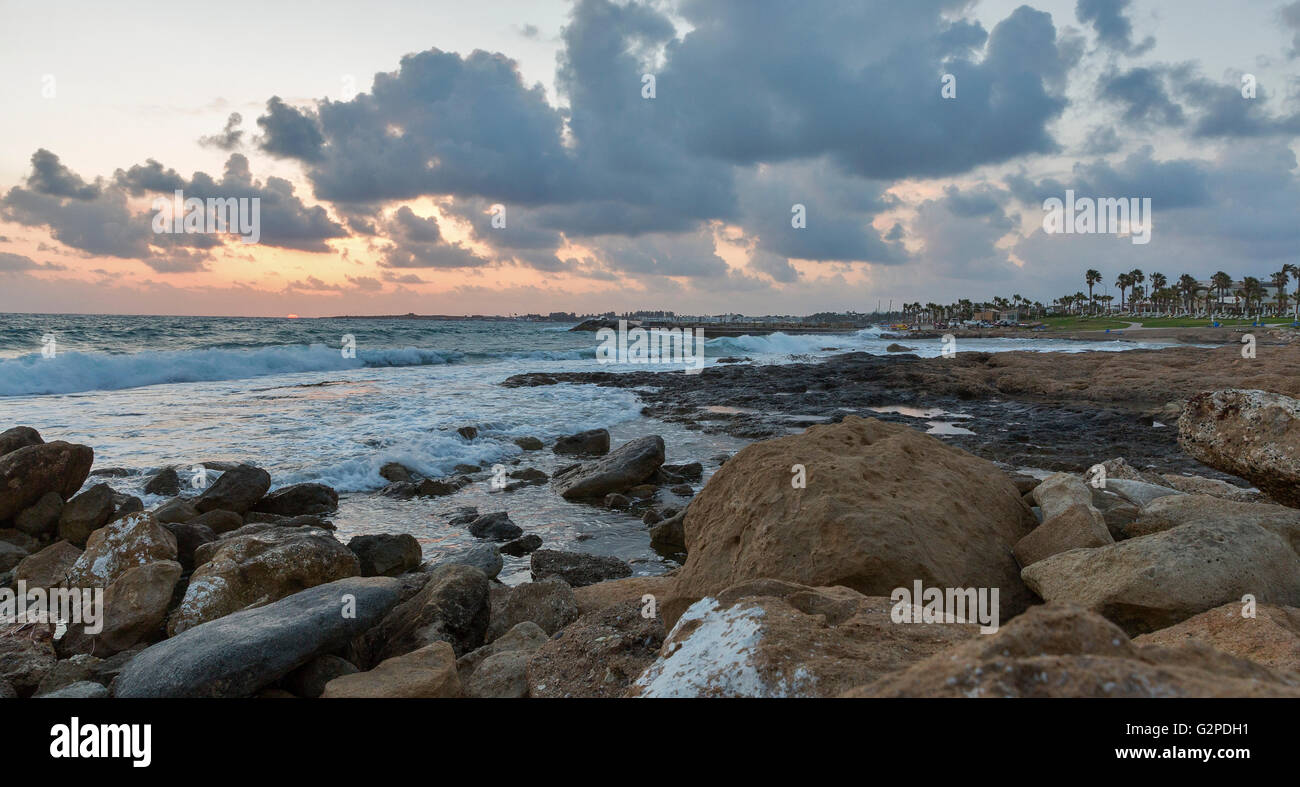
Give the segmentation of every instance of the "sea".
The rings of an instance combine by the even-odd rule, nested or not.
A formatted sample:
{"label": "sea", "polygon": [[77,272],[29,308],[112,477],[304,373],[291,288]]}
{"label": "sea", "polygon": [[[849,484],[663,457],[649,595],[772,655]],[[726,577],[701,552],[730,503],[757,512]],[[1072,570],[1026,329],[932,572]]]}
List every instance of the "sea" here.
{"label": "sea", "polygon": [[[274,488],[309,480],[329,484],[342,494],[334,523],[342,540],[364,533],[405,532],[416,536],[431,562],[455,556],[479,542],[445,521],[462,506],[485,512],[504,510],[527,532],[537,533],[548,547],[614,555],[629,562],[637,574],[659,574],[676,565],[674,557],[653,551],[639,514],[562,500],[544,485],[501,493],[487,479],[494,464],[552,472],[573,460],[547,451],[524,452],[513,439],[531,435],[548,444],[561,435],[597,428],[608,428],[614,445],[649,433],[664,436],[668,463],[703,462],[707,475],[745,442],[644,417],[635,390],[568,384],[507,389],[499,383],[521,372],[661,370],[682,375],[685,364],[602,363],[595,333],[571,331],[572,323],[469,320],[0,314],[0,429],[22,424],[36,428],[46,440],[64,440],[93,446],[95,474],[88,481],[140,496],[148,508],[164,499],[142,493],[144,482],[161,466],[175,466],[185,480],[205,462],[252,462],[271,473]],[[883,354],[894,340],[870,328],[851,333],[719,337],[705,342],[705,367],[727,357],[745,357],[756,363],[791,363],[855,350]],[[375,493],[387,483],[378,472],[387,462],[398,462],[428,477],[443,477],[465,464],[483,467],[476,482],[450,497],[395,500]],[[1155,343],[1008,339],[961,340],[958,351],[1114,351],[1163,346]],[[528,580],[527,558],[507,558],[501,579],[509,584]],[[924,358],[943,352],[940,339],[902,340]],[[479,435],[468,440],[456,431],[463,426],[476,426]],[[685,505],[669,496],[663,505]]]}

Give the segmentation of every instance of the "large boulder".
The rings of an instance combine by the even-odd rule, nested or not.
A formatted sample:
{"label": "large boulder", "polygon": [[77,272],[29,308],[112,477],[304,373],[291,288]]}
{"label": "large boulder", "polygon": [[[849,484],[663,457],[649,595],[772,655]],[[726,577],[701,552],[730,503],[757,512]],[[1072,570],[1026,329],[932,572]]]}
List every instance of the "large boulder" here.
{"label": "large boulder", "polygon": [[70,625],[57,646],[61,655],[90,654],[102,658],[131,648],[142,642],[147,642],[162,638],[164,621],[173,598],[173,590],[182,573],[181,564],[171,560],[161,560],[129,568],[108,585],[103,594],[103,615],[99,631],[91,634],[84,625]]}
{"label": "large boulder", "polygon": [[[1013,482],[993,464],[902,425],[849,416],[841,423],[811,427],[803,433],[749,445],[720,467],[687,509],[684,524],[688,556],[672,592],[662,605],[669,625],[692,603],[742,581],[770,577],[815,587],[842,585],[869,596],[889,596],[896,587],[910,587],[917,579],[930,587],[999,587],[1002,620],[1008,619],[1028,605],[1033,598],[1021,580],[1011,548],[1037,524]],[[792,465],[804,466],[807,488],[794,488]]]}
{"label": "large boulder", "polygon": [[371,670],[342,676],[330,681],[325,687],[322,698],[451,698],[462,696],[462,689],[456,667],[456,658],[450,645],[446,642],[438,641],[412,652],[386,659]]}
{"label": "large boulder", "polygon": [[51,491],[44,494],[35,503],[19,512],[14,521],[14,527],[18,530],[39,539],[51,536],[56,532],[61,514],[65,503],[59,493]]}
{"label": "large boulder", "polygon": [[553,452],[557,454],[574,454],[603,455],[609,452],[610,444],[610,436],[607,429],[595,429],[558,438],[553,447]]}
{"label": "large boulder", "polygon": [[1073,603],[1101,614],[1134,635],[1170,626],[1197,614],[1251,594],[1262,603],[1300,605],[1300,558],[1287,542],[1274,532],[1248,522],[1225,521],[1184,525],[1099,548],[1073,550],[1048,557],[1024,568],[1022,575],[1027,585],[1044,600]]}
{"label": "large boulder", "polygon": [[218,509],[232,511],[241,515],[250,510],[267,492],[271,484],[270,475],[263,469],[248,464],[241,464],[227,470],[201,494],[192,503],[200,513]]}
{"label": "large boulder", "polygon": [[658,615],[643,616],[644,609],[639,601],[625,601],[583,616],[561,630],[533,654],[527,665],[528,696],[539,698],[590,697],[619,697],[657,656],[664,637],[663,619]]}
{"label": "large boulder", "polygon": [[1199,494],[1185,494],[1159,498],[1141,509],[1136,519],[1125,528],[1129,536],[1139,536],[1168,530],[1181,525],[1212,525],[1225,521],[1254,524],[1276,533],[1289,543],[1294,551],[1300,554],[1300,511],[1288,506],[1254,502],[1236,502],[1222,498]]}
{"label": "large boulder", "polygon": [[616,557],[547,549],[539,549],[530,554],[530,569],[532,578],[536,581],[543,580],[549,577],[559,577],[572,587],[580,587],[606,581],[630,576],[633,572],[629,565]]}
{"label": "large boulder", "polygon": [[1226,389],[1197,394],[1189,399],[1178,422],[1178,440],[1183,450],[1198,460],[1221,471],[1247,479],[1276,501],[1292,507],[1300,507],[1300,401],[1283,395],[1259,390]]}
{"label": "large boulder", "polygon": [[22,448],[44,443],[38,431],[33,428],[24,426],[16,426],[0,432],[0,457]]}
{"label": "large boulder", "polygon": [[157,471],[145,484],[143,490],[145,494],[173,497],[180,493],[180,478],[174,467],[166,466]]}
{"label": "large boulder", "polygon": [[176,538],[148,513],[138,513],[113,521],[92,533],[87,541],[85,549],[68,572],[68,584],[72,587],[107,587],[121,575],[132,568],[159,561],[174,561],[177,556]]}
{"label": "large boulder", "polygon": [[315,586],[358,575],[359,563],[355,555],[329,533],[315,528],[268,528],[259,532],[225,538],[199,546],[195,552],[195,568],[182,600],[168,621],[169,635],[174,636],[190,628],[248,607],[264,605]]}
{"label": "large boulder", "polygon": [[1015,557],[1023,567],[1055,554],[1078,548],[1093,548],[1115,543],[1103,515],[1089,504],[1075,504],[1046,520],[1018,542],[1014,548]]}
{"label": "large boulder", "polygon": [[413,651],[437,641],[449,642],[458,656],[470,652],[483,644],[489,622],[490,610],[488,580],[478,569],[458,564],[449,564],[436,567],[419,592],[393,609],[380,623],[366,633],[354,644],[355,656],[353,662],[361,667],[373,666],[386,659]]}
{"label": "large boulder", "polygon": [[578,609],[573,590],[568,583],[557,576],[540,581],[525,583],[512,587],[502,586],[493,586],[490,594],[491,620],[484,640],[490,643],[496,640],[520,623],[533,622],[549,635],[554,633],[578,618]]}
{"label": "large boulder", "polygon": [[760,580],[725,589],[718,597],[699,600],[683,614],[665,640],[659,656],[632,685],[629,696],[660,697],[831,697],[909,666],[919,660],[978,635],[979,625],[963,622],[904,623],[895,621],[895,602],[883,597],[867,597],[845,587],[814,588],[778,581]]}
{"label": "large boulder", "polygon": [[48,588],[61,586],[67,581],[69,573],[83,551],[66,541],[59,541],[23,559],[15,569],[14,577],[15,581],[24,581],[28,588]]}
{"label": "large boulder", "polygon": [[243,610],[192,628],[148,648],[131,660],[114,682],[115,697],[247,697],[319,655],[337,650],[383,617],[398,600],[398,584],[394,579],[354,577],[313,587],[264,606]]}
{"label": "large boulder", "polygon": [[655,474],[664,461],[665,449],[663,439],[655,434],[630,441],[604,457],[558,472],[553,476],[552,483],[557,492],[567,499],[600,497],[613,492],[619,492],[641,484]]}
{"label": "large boulder", "polygon": [[189,523],[168,523],[164,525],[176,538],[177,546],[177,560],[182,566],[185,573],[190,573],[196,568],[195,555],[198,548],[203,545],[217,540],[217,534],[205,524]]}
{"label": "large boulder", "polygon": [[80,547],[84,547],[88,538],[92,532],[104,526],[113,516],[116,507],[114,490],[106,484],[102,483],[93,486],[69,500],[66,505],[62,507],[58,524],[58,534],[60,538]]}
{"label": "large boulder", "polygon": [[373,534],[355,536],[347,543],[347,548],[358,556],[361,576],[396,576],[418,568],[422,559],[422,549],[418,541],[411,534]]}
{"label": "large boulder", "polygon": [[520,537],[524,532],[509,517],[508,512],[500,511],[477,516],[467,523],[467,528],[471,535],[496,541],[509,541]]}
{"label": "large boulder", "polygon": [[252,507],[253,511],[284,516],[295,516],[307,514],[321,514],[333,512],[338,509],[338,494],[332,487],[318,483],[299,483],[279,489],[265,496]]}
{"label": "large boulder", "polygon": [[47,492],[56,492],[65,500],[73,496],[86,480],[93,462],[94,450],[88,446],[56,441],[22,447],[0,456],[0,521],[8,520],[38,501]]}
{"label": "large boulder", "polygon": [[543,629],[529,620],[517,624],[497,639],[457,659],[457,670],[468,697],[515,698],[528,696],[527,665],[533,653],[547,643],[549,637]]}
{"label": "large boulder", "polygon": [[1136,637],[1135,644],[1144,645],[1180,646],[1192,641],[1203,643],[1225,653],[1275,669],[1300,674],[1300,608],[1267,604],[1252,605],[1250,610],[1238,600],[1199,614],[1173,626]]}
{"label": "large boulder", "polygon": [[614,604],[627,601],[651,602],[657,605],[660,598],[664,597],[671,588],[675,580],[671,575],[629,577],[605,581],[573,589],[574,598],[580,615],[601,610]]}
{"label": "large boulder", "polygon": [[1033,608],[1012,620],[991,636],[974,638],[928,657],[910,667],[845,693],[848,697],[1124,697],[1128,698],[1201,697],[1300,696],[1300,678],[1282,674],[1199,645],[1179,648],[1141,647],[1131,642],[1123,630],[1096,614],[1071,605],[1051,604]]}

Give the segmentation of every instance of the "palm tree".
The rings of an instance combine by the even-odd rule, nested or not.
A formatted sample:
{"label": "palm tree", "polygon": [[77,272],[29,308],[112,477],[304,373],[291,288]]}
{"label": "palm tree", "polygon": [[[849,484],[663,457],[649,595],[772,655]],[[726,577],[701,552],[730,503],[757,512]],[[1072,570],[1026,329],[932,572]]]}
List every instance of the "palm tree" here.
{"label": "palm tree", "polygon": [[1092,307],[1092,310],[1095,314],[1095,301],[1093,297],[1093,289],[1095,285],[1101,283],[1103,277],[1101,273],[1094,269],[1088,269],[1085,274],[1085,280],[1088,290],[1089,301]]}
{"label": "palm tree", "polygon": [[1115,285],[1121,292],[1121,313],[1125,308],[1125,290],[1132,286],[1133,282],[1131,274],[1126,273],[1122,273],[1118,275]]}
{"label": "palm tree", "polygon": [[1277,289],[1276,298],[1277,306],[1283,312],[1285,312],[1287,298],[1286,291],[1286,287],[1289,280],[1289,273],[1285,268],[1270,275],[1270,283]]}
{"label": "palm tree", "polygon": [[1193,303],[1196,292],[1199,286],[1197,280],[1189,274],[1186,273],[1181,275],[1178,281],[1178,290],[1182,293],[1185,307],[1188,313],[1194,312],[1194,308]]}
{"label": "palm tree", "polygon": [[1211,278],[1211,284],[1218,290],[1220,303],[1224,298],[1228,290],[1233,286],[1233,278],[1225,272],[1219,271],[1214,274]]}
{"label": "palm tree", "polygon": [[1247,312],[1250,312],[1252,304],[1262,304],[1262,297],[1265,291],[1260,280],[1255,277],[1248,276],[1243,278],[1242,287],[1238,294],[1244,295]]}
{"label": "palm tree", "polygon": [[1164,274],[1158,272],[1151,274],[1150,279],[1152,287],[1152,296],[1156,306],[1157,314],[1161,312],[1160,304],[1161,298],[1165,295],[1164,291],[1168,284],[1167,279]]}

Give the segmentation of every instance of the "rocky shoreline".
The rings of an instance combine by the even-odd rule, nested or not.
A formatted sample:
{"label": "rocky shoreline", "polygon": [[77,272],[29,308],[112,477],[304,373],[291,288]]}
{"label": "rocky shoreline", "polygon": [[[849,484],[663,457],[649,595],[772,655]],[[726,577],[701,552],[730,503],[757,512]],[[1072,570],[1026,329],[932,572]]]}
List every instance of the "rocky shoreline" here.
{"label": "rocky shoreline", "polygon": [[[525,437],[519,447],[573,459],[549,473],[521,462],[496,482],[505,488],[543,485],[563,500],[625,509],[642,517],[648,541],[681,559],[681,567],[662,576],[638,576],[617,558],[553,549],[513,523],[507,511],[462,510],[447,522],[481,542],[467,553],[427,564],[409,533],[359,535],[343,543],[332,530],[338,494],[311,482],[273,489],[270,474],[251,464],[229,464],[198,494],[184,494],[174,469],[160,468],[145,488],[168,499],[150,510],[105,482],[91,484],[93,448],[45,439],[29,426],[0,432],[0,590],[99,592],[100,627],[9,619],[0,623],[0,696],[46,697],[1179,696],[1300,696],[1300,400],[1300,350],[1279,343],[1246,360],[1235,347],[1076,354],[966,353],[950,359],[846,354],[819,363],[719,365],[701,373],[518,375],[505,385],[594,384],[635,389],[651,417],[756,440],[709,474],[703,462],[667,465],[663,438],[651,434],[614,446],[604,429],[563,437],[549,446]],[[429,479],[396,464],[384,467],[385,497],[446,496],[492,475],[468,465],[449,478]],[[528,556],[532,581],[509,587],[496,580],[504,555]],[[931,436],[914,427],[944,419],[970,425],[974,434]],[[934,611],[926,588],[970,598],[973,606]]]}

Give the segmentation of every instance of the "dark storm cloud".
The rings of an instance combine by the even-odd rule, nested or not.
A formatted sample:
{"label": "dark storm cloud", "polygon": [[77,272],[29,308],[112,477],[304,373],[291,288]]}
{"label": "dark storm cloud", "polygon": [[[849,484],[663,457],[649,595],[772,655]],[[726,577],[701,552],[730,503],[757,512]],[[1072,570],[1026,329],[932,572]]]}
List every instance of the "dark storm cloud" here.
{"label": "dark storm cloud", "polygon": [[1155,210],[1201,206],[1211,203],[1208,174],[1204,162],[1189,159],[1155,160],[1152,146],[1146,146],[1115,165],[1103,160],[1074,164],[1072,177],[1066,179],[1046,178],[1036,182],[1021,175],[1007,177],[1007,183],[1017,198],[1026,203],[1041,206],[1043,200],[1052,197],[1063,199],[1066,189],[1072,189],[1078,197],[1151,198]]}
{"label": "dark storm cloud", "polygon": [[1137,45],[1132,42],[1132,25],[1124,13],[1131,3],[1131,0],[1078,0],[1076,7],[1076,15],[1080,22],[1091,25],[1097,35],[1099,43],[1123,53],[1133,55],[1139,55],[1151,49],[1156,41],[1150,36]]}
{"label": "dark storm cloud", "polygon": [[238,128],[242,121],[242,116],[238,113],[231,113],[223,129],[219,134],[201,137],[198,141],[200,145],[211,147],[226,151],[232,151],[240,146],[244,131]]}
{"label": "dark storm cloud", "polygon": [[408,206],[401,206],[386,223],[385,234],[393,243],[384,248],[379,264],[386,268],[465,268],[485,266],[489,262],[462,245],[450,243],[444,240],[436,218],[417,216]]}
{"label": "dark storm cloud", "polygon": [[99,192],[99,185],[87,183],[78,175],[61,163],[59,157],[44,148],[38,150],[31,156],[32,173],[27,179],[28,188],[39,194],[55,197],[88,200],[95,198]]}
{"label": "dark storm cloud", "polygon": [[324,141],[314,121],[283,101],[276,95],[267,101],[267,113],[256,120],[264,135],[257,142],[261,149],[274,156],[312,161],[319,158]]}
{"label": "dark storm cloud", "polygon": [[1098,85],[1098,93],[1104,99],[1124,106],[1123,119],[1131,123],[1140,124],[1150,123],[1171,126],[1179,126],[1185,122],[1184,110],[1167,94],[1163,72],[1157,68],[1138,67],[1125,71],[1115,70],[1103,76]]}
{"label": "dark storm cloud", "polygon": [[1300,136],[1300,111],[1279,115],[1270,113],[1271,92],[1261,85],[1256,85],[1256,97],[1248,98],[1243,95],[1241,80],[1211,80],[1197,74],[1188,67],[1176,73],[1175,79],[1180,96],[1198,113],[1192,129],[1196,137],[1239,137]]}

